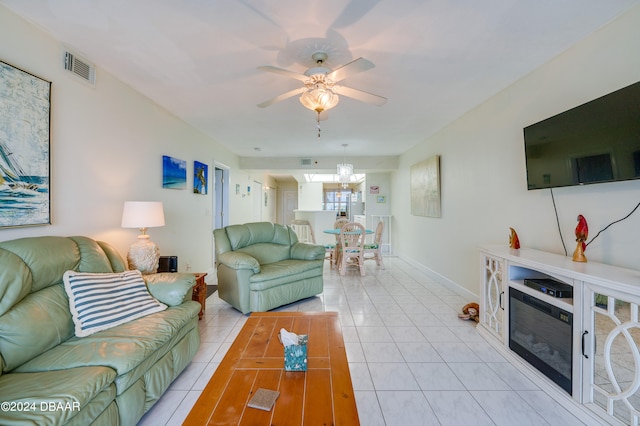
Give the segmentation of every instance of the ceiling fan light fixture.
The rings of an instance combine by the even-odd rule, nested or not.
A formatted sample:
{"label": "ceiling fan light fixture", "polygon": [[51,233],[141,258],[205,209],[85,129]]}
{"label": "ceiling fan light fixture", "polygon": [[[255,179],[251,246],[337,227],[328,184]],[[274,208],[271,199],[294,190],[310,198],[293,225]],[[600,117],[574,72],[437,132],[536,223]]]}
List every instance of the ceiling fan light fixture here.
{"label": "ceiling fan light fixture", "polygon": [[333,91],[331,87],[333,84],[323,77],[325,75],[317,75],[311,77],[309,81],[304,85],[308,88],[299,98],[302,105],[309,109],[318,113],[329,110],[337,105],[339,101],[338,95]]}

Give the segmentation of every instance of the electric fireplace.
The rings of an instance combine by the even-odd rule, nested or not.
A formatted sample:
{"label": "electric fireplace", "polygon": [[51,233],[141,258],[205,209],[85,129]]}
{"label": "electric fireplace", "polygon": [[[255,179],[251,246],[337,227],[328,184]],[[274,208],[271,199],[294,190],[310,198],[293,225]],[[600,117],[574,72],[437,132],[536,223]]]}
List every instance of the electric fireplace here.
{"label": "electric fireplace", "polygon": [[566,311],[510,286],[509,291],[510,302],[509,307],[509,347],[533,366],[557,384],[568,393],[572,395],[572,313]]}

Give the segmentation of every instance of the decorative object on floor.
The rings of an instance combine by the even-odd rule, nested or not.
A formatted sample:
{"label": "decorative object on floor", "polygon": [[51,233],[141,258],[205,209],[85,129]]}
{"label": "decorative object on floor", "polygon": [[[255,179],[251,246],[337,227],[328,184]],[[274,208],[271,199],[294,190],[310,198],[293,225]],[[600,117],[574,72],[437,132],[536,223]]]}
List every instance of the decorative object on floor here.
{"label": "decorative object on floor", "polygon": [[462,309],[462,314],[458,314],[458,318],[466,320],[471,320],[479,323],[479,303],[472,302],[465,305]]}
{"label": "decorative object on floor", "polygon": [[138,241],[130,247],[127,258],[130,269],[136,269],[145,274],[154,273],[158,270],[160,256],[158,246],[150,240],[150,236],[146,233],[148,228],[164,226],[165,224],[162,202],[128,201],[124,204],[121,227],[126,228],[139,228],[141,233],[138,237]]}
{"label": "decorative object on floor", "polygon": [[415,216],[437,217],[441,217],[440,186],[440,155],[435,155],[419,163],[412,165],[410,174],[411,178],[411,214]]}
{"label": "decorative object on floor", "polygon": [[207,195],[208,169],[208,165],[194,160],[194,193],[196,194]]}
{"label": "decorative object on floor", "polygon": [[304,86],[287,92],[257,105],[262,108],[297,95],[301,95],[299,99],[303,106],[316,112],[316,117],[318,133],[318,139],[320,136],[320,126],[321,114],[336,106],[339,101],[339,94],[364,102],[380,106],[386,103],[386,98],[374,94],[335,84],[353,74],[365,71],[374,67],[373,63],[363,58],[358,58],[334,70],[325,67],[324,64],[328,57],[327,53],[323,51],[317,51],[312,54],[312,60],[315,65],[308,69],[302,74],[284,69],[271,66],[262,66],[257,69],[284,75],[302,81]]}
{"label": "decorative object on floor", "polygon": [[520,248],[520,244],[518,236],[514,228],[510,227],[509,243],[509,247],[514,249],[518,249]]}
{"label": "decorative object on floor", "polygon": [[576,262],[587,262],[587,259],[584,253],[586,246],[585,240],[586,241],[588,237],[588,225],[586,220],[583,215],[579,214],[577,218],[578,223],[575,229],[576,240],[577,244],[575,251],[574,251],[572,260]]}
{"label": "decorative object on floor", "polygon": [[337,163],[337,171],[338,179],[341,184],[342,188],[347,188],[353,174],[353,164],[346,162],[346,148],[349,144],[342,144],[344,153],[343,154],[343,163]]}
{"label": "decorative object on floor", "polygon": [[168,156],[163,156],[163,188],[172,189],[186,189],[187,172],[186,171],[186,161]]}
{"label": "decorative object on floor", "polygon": [[0,141],[0,209],[3,213],[0,217],[0,227],[34,226],[51,224],[50,217],[50,194],[49,190],[50,176],[50,98],[51,82],[47,81],[0,61],[0,132],[3,137]]}

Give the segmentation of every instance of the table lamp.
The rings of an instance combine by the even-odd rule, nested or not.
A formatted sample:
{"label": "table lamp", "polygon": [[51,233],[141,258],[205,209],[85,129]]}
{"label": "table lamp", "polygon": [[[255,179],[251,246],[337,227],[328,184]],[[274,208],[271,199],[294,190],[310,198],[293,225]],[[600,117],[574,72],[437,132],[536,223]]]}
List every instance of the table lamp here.
{"label": "table lamp", "polygon": [[148,228],[164,226],[165,224],[162,202],[128,201],[124,203],[121,226],[122,228],[139,228],[141,233],[138,237],[138,241],[131,246],[127,256],[128,265],[130,269],[137,269],[143,274],[148,274],[155,273],[158,268],[160,254],[158,246],[150,240],[150,236],[146,233]]}

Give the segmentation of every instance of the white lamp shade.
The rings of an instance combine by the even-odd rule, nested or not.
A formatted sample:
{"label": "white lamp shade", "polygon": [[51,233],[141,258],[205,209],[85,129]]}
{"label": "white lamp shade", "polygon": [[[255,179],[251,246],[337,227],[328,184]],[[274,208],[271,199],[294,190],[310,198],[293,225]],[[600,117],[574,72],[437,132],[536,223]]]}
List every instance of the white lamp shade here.
{"label": "white lamp shade", "polygon": [[165,222],[162,202],[134,201],[126,201],[124,205],[122,217],[121,227],[126,228],[147,228],[164,226]]}

